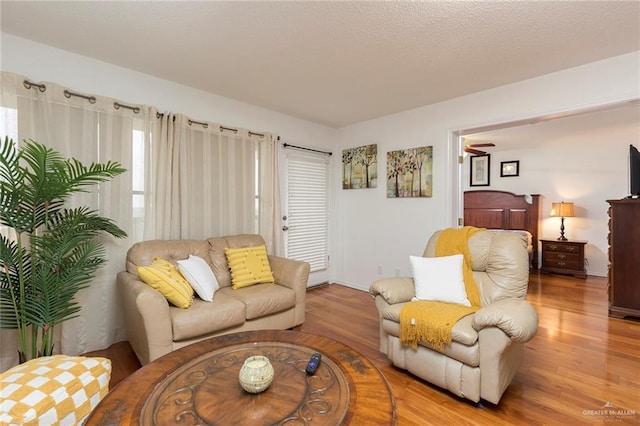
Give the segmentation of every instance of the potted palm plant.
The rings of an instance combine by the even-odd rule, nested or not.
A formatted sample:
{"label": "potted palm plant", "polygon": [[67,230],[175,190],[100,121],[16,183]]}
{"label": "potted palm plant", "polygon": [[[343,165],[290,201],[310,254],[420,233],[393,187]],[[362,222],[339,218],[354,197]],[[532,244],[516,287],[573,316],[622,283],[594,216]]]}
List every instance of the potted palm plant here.
{"label": "potted palm plant", "polygon": [[19,149],[10,138],[5,138],[0,150],[0,225],[5,228],[0,236],[0,328],[18,330],[20,362],[53,353],[54,330],[57,325],[78,315],[81,308],[74,297],[78,291],[88,286],[98,268],[106,261],[103,244],[96,238],[99,234],[106,233],[119,238],[125,237],[126,233],[111,220],[86,207],[66,208],[65,204],[73,193],[86,192],[89,187],[109,180],[125,171],[118,162],[96,163],[86,166],[75,158],[65,158],[58,152],[32,140],[26,141]]}

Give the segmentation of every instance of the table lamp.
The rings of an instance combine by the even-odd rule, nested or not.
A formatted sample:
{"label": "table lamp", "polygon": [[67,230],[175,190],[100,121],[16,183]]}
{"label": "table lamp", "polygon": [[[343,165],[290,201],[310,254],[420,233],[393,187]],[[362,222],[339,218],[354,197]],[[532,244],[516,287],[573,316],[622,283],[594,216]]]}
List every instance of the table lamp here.
{"label": "table lamp", "polygon": [[567,239],[564,234],[564,217],[574,217],[574,204],[571,202],[561,202],[559,203],[552,203],[552,207],[550,215],[552,217],[561,217],[561,225],[560,229],[561,233],[560,237],[556,240],[562,241],[566,241]]}

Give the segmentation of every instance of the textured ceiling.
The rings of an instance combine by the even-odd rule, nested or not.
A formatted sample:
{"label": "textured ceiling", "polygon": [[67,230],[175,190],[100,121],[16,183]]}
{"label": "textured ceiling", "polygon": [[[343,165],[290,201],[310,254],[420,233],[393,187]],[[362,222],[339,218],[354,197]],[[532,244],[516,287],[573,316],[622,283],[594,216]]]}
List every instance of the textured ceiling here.
{"label": "textured ceiling", "polygon": [[0,2],[2,31],[223,96],[329,126],[337,127],[398,112],[633,51],[640,50],[640,1],[607,1],[513,1],[343,2],[248,2],[144,2],[134,1],[74,2],[6,1]]}

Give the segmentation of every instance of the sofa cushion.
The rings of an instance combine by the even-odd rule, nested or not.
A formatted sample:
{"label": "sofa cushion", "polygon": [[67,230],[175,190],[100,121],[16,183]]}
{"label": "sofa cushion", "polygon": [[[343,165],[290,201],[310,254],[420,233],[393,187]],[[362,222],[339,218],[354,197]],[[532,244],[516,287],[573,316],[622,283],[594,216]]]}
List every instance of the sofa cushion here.
{"label": "sofa cushion", "polygon": [[[478,333],[472,326],[473,315],[468,315],[459,320],[452,329],[452,343],[445,346],[442,352],[421,341],[419,344],[435,351],[440,352],[467,365],[475,367],[479,365],[479,356]],[[400,331],[399,317],[401,308],[406,303],[399,303],[401,304],[389,305],[382,310],[383,321],[382,326],[385,332],[394,336],[399,337]]]}
{"label": "sofa cushion", "polygon": [[[478,333],[472,325],[473,315],[467,315],[457,322],[452,329],[452,340],[467,345],[472,345],[476,343],[478,338]],[[382,312],[383,319],[388,319],[397,323],[398,323],[398,332],[397,336],[399,336],[399,332],[400,310],[406,303],[398,303],[400,304],[390,305],[384,308]]]}
{"label": "sofa cushion", "polygon": [[137,267],[151,264],[156,256],[167,260],[177,266],[177,261],[188,258],[191,254],[198,256],[204,259],[212,266],[209,256],[209,245],[207,241],[199,240],[150,240],[135,243],[127,252],[126,269],[128,272],[138,276]]}
{"label": "sofa cushion", "polygon": [[243,324],[245,321],[245,305],[237,299],[224,294],[218,291],[213,302],[206,302],[196,298],[189,309],[183,309],[171,308],[170,312],[173,331],[173,341],[180,341],[207,335],[231,327]]}
{"label": "sofa cushion", "polygon": [[225,253],[231,274],[232,280],[232,289],[238,289],[260,283],[271,283],[275,282],[268,258],[265,245],[261,245],[256,247],[234,248],[225,248]]}
{"label": "sofa cushion", "polygon": [[[459,341],[461,340],[467,340],[470,336],[467,332],[471,322],[472,314],[461,319],[454,327],[452,331],[452,342],[444,346],[444,350],[439,350],[425,342],[419,342],[419,346],[425,347],[435,352],[441,353],[468,366],[475,367],[479,366],[480,358],[479,344],[477,340],[474,344],[468,345]],[[389,337],[393,337],[399,340],[399,336],[400,328],[399,323],[388,319],[382,319],[382,329],[386,332]],[[403,346],[407,352],[413,352],[412,348]]]}
{"label": "sofa cushion", "polygon": [[[469,240],[469,248],[472,258],[472,267],[477,287],[481,297],[481,306],[486,306],[495,301],[507,298],[517,298],[522,299],[526,297],[529,279],[529,265],[527,247],[527,238],[520,233],[506,232],[496,232],[492,230],[475,233]],[[430,239],[424,251],[424,257],[430,257],[435,256],[437,242],[442,231],[437,231]]]}
{"label": "sofa cushion", "polygon": [[286,287],[274,284],[259,284],[235,290],[229,288],[221,289],[218,293],[223,293],[240,301],[246,306],[246,319],[249,320],[280,312],[295,306],[296,296],[294,291]]}
{"label": "sofa cushion", "polygon": [[231,276],[227,262],[226,256],[224,252],[225,248],[230,248],[251,247],[264,245],[265,241],[260,235],[254,234],[243,234],[239,235],[209,238],[205,242],[208,246],[209,251],[208,255],[212,269],[218,281],[221,289],[222,288],[231,286]]}
{"label": "sofa cushion", "polygon": [[180,308],[187,308],[191,305],[194,295],[194,291],[190,284],[182,275],[176,266],[166,260],[156,257],[151,265],[138,267],[138,273],[141,279],[147,284],[161,293],[172,304]]}
{"label": "sofa cushion", "polygon": [[219,287],[217,280],[210,267],[204,259],[198,256],[189,255],[189,258],[184,260],[177,260],[178,268],[182,274],[192,286],[194,290],[202,300],[211,302],[215,293]]}
{"label": "sofa cushion", "polygon": [[415,283],[415,300],[422,300],[443,302],[468,306],[472,306],[468,299],[463,278],[463,254],[454,254],[456,255],[435,257],[430,258],[424,257],[410,256],[410,261]]}

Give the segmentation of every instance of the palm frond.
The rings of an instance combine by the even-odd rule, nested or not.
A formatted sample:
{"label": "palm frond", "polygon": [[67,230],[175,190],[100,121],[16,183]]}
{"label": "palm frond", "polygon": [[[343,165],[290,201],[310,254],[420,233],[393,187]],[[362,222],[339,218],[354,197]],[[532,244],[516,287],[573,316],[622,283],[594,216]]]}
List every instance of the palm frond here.
{"label": "palm frond", "polygon": [[70,189],[75,192],[80,191],[83,187],[95,185],[102,182],[105,182],[126,171],[119,163],[110,161],[106,163],[93,163],[88,167],[84,166],[79,160],[71,159],[65,163],[66,170],[67,184]]}
{"label": "palm frond", "polygon": [[76,234],[93,237],[103,232],[118,238],[126,237],[126,233],[121,229],[110,219],[100,216],[99,213],[86,207],[80,207],[73,209],[64,209],[50,216],[48,227],[48,231],[53,235],[61,237],[69,232],[69,228]]}
{"label": "palm frond", "polygon": [[22,193],[24,188],[25,176],[25,171],[19,164],[22,156],[22,152],[18,151],[13,141],[6,137],[0,151],[0,223],[11,227],[17,231],[22,232],[30,227],[31,220],[30,216],[24,207],[27,207]]}
{"label": "palm frond", "polygon": [[64,182],[59,180],[57,171],[66,160],[60,153],[37,142],[30,140],[25,142],[22,148],[22,159],[26,164],[25,171],[26,189],[25,194],[33,201],[33,205],[38,205],[46,201],[64,198],[66,192]]}
{"label": "palm frond", "polygon": [[17,148],[15,143],[7,137],[5,137],[4,141],[0,140],[2,146],[0,149],[0,181],[10,183],[21,182],[22,172],[19,166],[20,158],[22,154]]}
{"label": "palm frond", "polygon": [[[24,247],[20,247],[15,240],[10,240],[3,234],[0,238],[0,328],[17,328],[21,318],[24,306],[21,294],[30,295],[32,290],[31,281],[32,271],[30,257],[29,253]],[[29,322],[29,318],[22,318],[26,321]],[[21,292],[21,285],[23,288]]]}
{"label": "palm frond", "polygon": [[84,286],[75,285],[61,280],[57,270],[52,270],[48,268],[41,268],[35,283],[37,290],[37,297],[33,298],[26,303],[26,309],[33,323],[41,327],[52,326],[68,319],[70,315],[79,312],[80,307],[74,299],[75,294]]}

